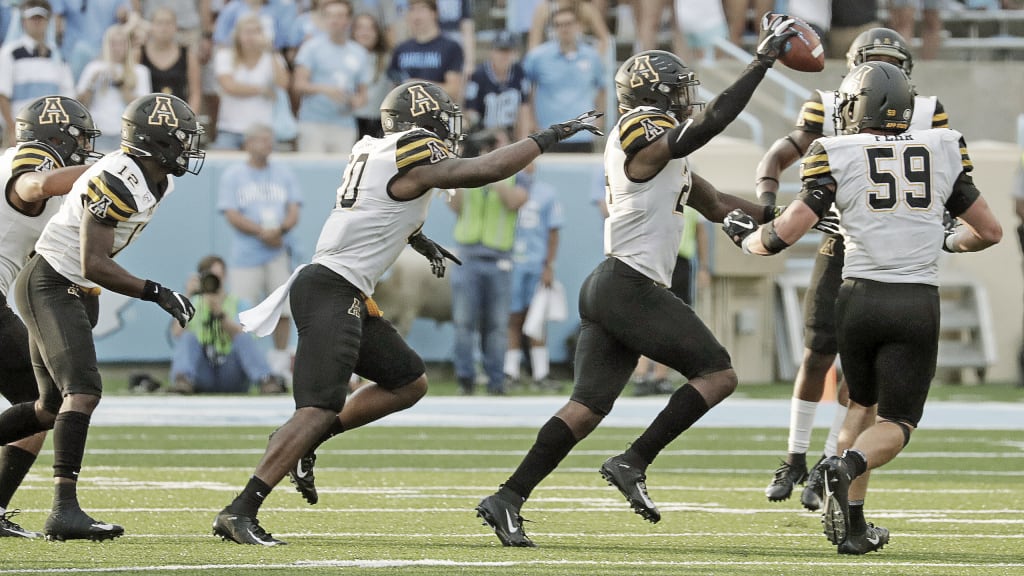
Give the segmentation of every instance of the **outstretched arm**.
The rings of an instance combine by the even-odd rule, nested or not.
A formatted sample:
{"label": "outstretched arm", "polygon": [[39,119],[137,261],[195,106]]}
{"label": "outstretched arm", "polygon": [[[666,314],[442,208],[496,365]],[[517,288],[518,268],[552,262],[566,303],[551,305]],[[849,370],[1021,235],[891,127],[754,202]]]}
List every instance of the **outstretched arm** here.
{"label": "outstretched arm", "polygon": [[707,219],[714,222],[721,222],[732,211],[738,209],[753,216],[758,223],[769,222],[774,216],[774,206],[763,206],[736,196],[720,192],[707,180],[694,173],[692,177],[692,187],[687,204],[698,210]]}
{"label": "outstretched arm", "polygon": [[806,152],[810,144],[821,135],[802,130],[793,130],[790,134],[775,141],[771,147],[759,163],[756,172],[755,191],[762,204],[769,205],[776,205],[779,187],[779,180],[783,171],[801,158]]}

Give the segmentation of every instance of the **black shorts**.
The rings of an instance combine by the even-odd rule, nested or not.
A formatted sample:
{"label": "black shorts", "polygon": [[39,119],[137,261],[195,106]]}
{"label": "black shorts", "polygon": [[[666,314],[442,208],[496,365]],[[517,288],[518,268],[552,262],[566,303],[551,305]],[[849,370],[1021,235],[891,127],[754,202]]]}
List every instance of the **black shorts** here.
{"label": "black shorts", "polygon": [[18,278],[16,285],[16,301],[25,323],[30,339],[30,353],[40,396],[48,410],[60,405],[63,396],[69,394],[85,394],[102,396],[102,381],[98,370],[92,330],[98,320],[99,296],[88,293],[57,272],[41,256],[35,255],[28,263]]}
{"label": "black shorts", "polygon": [[842,271],[844,263],[844,241],[841,234],[824,235],[814,263],[810,283],[804,298],[803,311],[805,324],[804,337],[805,347],[820,354],[837,354],[835,305],[842,279]]}
{"label": "black shorts", "polygon": [[864,406],[878,405],[878,414],[881,418],[904,421],[916,426],[921,417],[931,382],[935,374],[939,333],[939,296],[937,287],[923,284],[893,284],[850,278],[842,284],[837,302],[838,342],[850,399]]}
{"label": "black shorts", "polygon": [[23,322],[8,305],[6,296],[0,293],[0,394],[12,404],[35,401],[39,395],[30,357],[28,333]]}
{"label": "black shorts", "polygon": [[302,270],[291,287],[290,304],[298,335],[293,376],[293,391],[296,408],[317,407],[340,412],[344,405],[350,377],[354,373],[388,390],[393,390],[412,383],[426,372],[424,363],[417,353],[411,349],[387,320],[368,315],[364,298],[361,292],[347,280],[324,266],[312,264]]}
{"label": "black shorts", "polygon": [[693,306],[695,287],[693,276],[692,260],[678,255],[672,277],[672,284],[669,289],[674,294],[681,299],[688,305]]}
{"label": "black shorts", "polygon": [[571,398],[599,414],[607,414],[627,383],[640,355],[646,356],[679,372],[689,379],[732,368],[729,354],[691,308],[668,290],[617,259],[609,258],[600,264],[584,281],[580,291],[579,304],[581,327],[575,357],[575,383]]}

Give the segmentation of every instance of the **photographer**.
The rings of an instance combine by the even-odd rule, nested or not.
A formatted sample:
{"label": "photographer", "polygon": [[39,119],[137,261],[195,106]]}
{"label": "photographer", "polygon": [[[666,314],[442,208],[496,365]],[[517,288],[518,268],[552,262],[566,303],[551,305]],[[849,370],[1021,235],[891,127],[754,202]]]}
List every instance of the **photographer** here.
{"label": "photographer", "polygon": [[174,352],[171,367],[172,393],[186,394],[201,393],[247,393],[251,382],[257,383],[260,393],[270,394],[287,392],[283,380],[271,372],[264,353],[249,334],[243,332],[237,321],[240,304],[239,297],[226,292],[224,282],[226,271],[224,260],[214,254],[200,260],[196,274],[189,278],[185,292],[195,306],[196,314],[186,328],[182,328],[176,323],[172,323],[171,332],[174,342]]}

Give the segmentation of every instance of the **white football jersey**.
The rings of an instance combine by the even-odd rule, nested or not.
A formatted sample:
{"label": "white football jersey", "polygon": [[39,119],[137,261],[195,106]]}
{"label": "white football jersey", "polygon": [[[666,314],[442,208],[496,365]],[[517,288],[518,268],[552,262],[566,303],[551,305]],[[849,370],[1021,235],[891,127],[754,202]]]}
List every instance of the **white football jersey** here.
{"label": "white football jersey", "polygon": [[110,257],[115,256],[134,241],[152,218],[160,200],[173,192],[175,182],[171,176],[166,176],[166,187],[162,194],[151,191],[137,162],[119,149],[104,156],[77,179],[60,210],[47,224],[36,244],[36,251],[58,272],[72,282],[86,288],[98,287],[83,277],[81,270],[81,254],[80,231],[82,218],[89,217],[115,227],[115,237]]}
{"label": "white football jersey", "polygon": [[[34,250],[35,244],[47,222],[60,209],[62,197],[48,198],[41,213],[35,216],[26,215],[15,209],[6,199],[0,203],[0,294],[9,295],[9,289]],[[7,149],[0,158],[0,188],[7,194],[13,178],[27,172],[44,172],[63,167],[62,160],[55,150],[44,144],[36,142],[27,142]]]}
{"label": "white football jersey", "polygon": [[890,283],[916,283],[938,285],[938,259],[944,238],[943,219],[945,204],[952,194],[956,180],[962,172],[971,170],[972,166],[960,133],[949,129],[931,129],[895,135],[857,134],[818,139],[812,144],[801,168],[804,178],[832,175],[836,182],[834,202],[841,215],[841,228],[845,242],[844,278],[858,278]]}
{"label": "white football jersey", "polygon": [[[821,134],[825,136],[837,136],[836,115],[836,106],[838,102],[839,95],[837,91],[816,90],[814,95],[818,98],[805,102],[801,110],[796,124],[797,128]],[[925,130],[933,128],[948,128],[948,115],[941,109],[936,96],[923,96],[917,95],[915,99],[914,108],[909,131]]]}
{"label": "white football jersey", "polygon": [[621,117],[606,144],[604,156],[606,179],[606,201],[609,215],[605,222],[604,247],[605,255],[616,258],[663,286],[670,286],[684,226],[683,212],[691,186],[691,177],[687,158],[671,159],[655,177],[642,182],[631,180],[625,173],[626,158],[661,137],[678,124],[674,118],[655,108],[640,107]]}
{"label": "white football jersey", "polygon": [[353,148],[340,186],[337,191],[336,204],[322,229],[312,262],[323,265],[345,278],[367,296],[371,296],[378,280],[396,260],[410,237],[421,227],[427,216],[431,195],[429,191],[415,199],[405,201],[393,199],[389,192],[389,183],[400,173],[419,165],[438,163],[453,156],[440,139],[430,132],[418,129],[389,135],[382,138],[363,137]]}

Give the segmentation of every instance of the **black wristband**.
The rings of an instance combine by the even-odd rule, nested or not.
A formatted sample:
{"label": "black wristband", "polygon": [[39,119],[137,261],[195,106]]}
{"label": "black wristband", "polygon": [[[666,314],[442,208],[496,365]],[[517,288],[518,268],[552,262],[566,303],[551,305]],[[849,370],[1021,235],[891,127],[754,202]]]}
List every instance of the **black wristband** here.
{"label": "black wristband", "polygon": [[537,144],[542,152],[546,152],[549,148],[559,141],[557,132],[551,128],[542,130],[529,135],[529,138],[533,139]]}
{"label": "black wristband", "polygon": [[150,280],[146,280],[140,299],[145,301],[156,302],[158,298],[161,288],[162,288],[160,284]]}
{"label": "black wristband", "polygon": [[776,216],[775,212],[776,206],[774,205],[765,205],[761,223],[764,224],[773,221]]}

